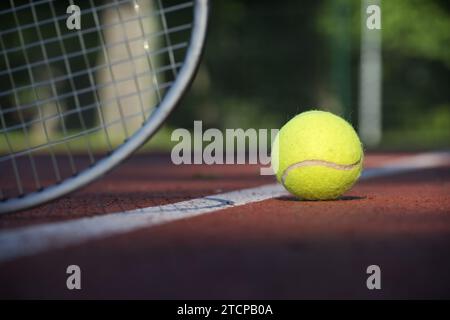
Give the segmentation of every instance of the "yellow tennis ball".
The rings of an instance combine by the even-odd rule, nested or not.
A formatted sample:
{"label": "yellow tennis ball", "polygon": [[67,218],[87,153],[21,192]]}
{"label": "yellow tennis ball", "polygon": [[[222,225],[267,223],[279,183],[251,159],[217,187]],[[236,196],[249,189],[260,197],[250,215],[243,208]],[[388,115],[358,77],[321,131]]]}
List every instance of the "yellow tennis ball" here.
{"label": "yellow tennis ball", "polygon": [[343,119],[329,112],[313,110],[299,114],[284,125],[279,132],[274,141],[272,148],[272,167],[279,182],[291,193],[300,199],[311,200],[324,200],[335,199],[342,195],[345,191],[349,190],[359,177],[362,170],[363,158],[363,151],[361,143],[353,127]]}

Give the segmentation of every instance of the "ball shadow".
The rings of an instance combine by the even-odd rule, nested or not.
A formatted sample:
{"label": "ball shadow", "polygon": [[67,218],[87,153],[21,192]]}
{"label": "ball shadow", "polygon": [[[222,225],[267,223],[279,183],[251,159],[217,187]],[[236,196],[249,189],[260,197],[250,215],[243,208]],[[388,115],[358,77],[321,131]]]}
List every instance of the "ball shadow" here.
{"label": "ball shadow", "polygon": [[347,201],[362,200],[368,198],[364,196],[342,196],[337,199],[327,200],[305,200],[299,199],[294,196],[283,196],[281,197],[276,198],[276,200],[285,201],[304,202],[318,202],[325,201],[329,202],[340,201]]}

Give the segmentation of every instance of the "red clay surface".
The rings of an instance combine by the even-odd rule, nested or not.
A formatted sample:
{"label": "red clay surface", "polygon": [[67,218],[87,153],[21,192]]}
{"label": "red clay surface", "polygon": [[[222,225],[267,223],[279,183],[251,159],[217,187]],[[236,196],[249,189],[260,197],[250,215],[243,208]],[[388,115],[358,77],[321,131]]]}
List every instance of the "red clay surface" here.
{"label": "red clay surface", "polygon": [[[285,197],[233,208],[78,245],[0,264],[0,298],[83,298],[224,299],[375,298],[450,298],[450,165],[359,182],[342,200],[322,202],[304,202]],[[177,167],[166,164],[167,158],[136,156],[112,174],[81,191],[56,202],[28,211],[0,217],[0,224],[3,229],[33,224],[180,201],[205,195],[271,183],[273,177],[260,177],[256,166],[191,166]],[[82,291],[66,290],[66,267],[72,264],[80,265],[82,272]],[[382,290],[369,291],[366,287],[366,267],[373,264],[379,265],[382,273]],[[366,167],[372,167],[401,156],[379,154],[366,157]]]}
{"label": "red clay surface", "polygon": [[[274,178],[270,176],[259,176],[259,166],[252,165],[240,166],[220,165],[211,166],[203,165],[183,165],[177,166],[172,164],[169,155],[153,154],[151,155],[138,155],[134,156],[105,177],[74,193],[50,203],[28,210],[0,217],[0,230],[4,229],[63,220],[68,220],[88,216],[94,216],[113,212],[129,210],[172,203],[238,189],[253,187],[274,182]],[[387,161],[407,156],[409,154],[375,154],[365,159],[365,167],[370,168]],[[40,173],[53,165],[48,157],[41,156],[38,161]],[[77,162],[88,163],[87,158],[78,157]]]}
{"label": "red clay surface", "polygon": [[[106,176],[83,189],[53,202],[36,208],[0,217],[0,229],[10,228],[53,221],[58,221],[128,210],[177,202],[238,189],[251,187],[274,182],[273,176],[259,176],[259,166],[253,165],[242,166],[219,165],[215,166],[199,165],[173,165],[169,155],[154,154],[156,155],[136,155]],[[38,162],[44,167],[52,165],[46,158]]]}

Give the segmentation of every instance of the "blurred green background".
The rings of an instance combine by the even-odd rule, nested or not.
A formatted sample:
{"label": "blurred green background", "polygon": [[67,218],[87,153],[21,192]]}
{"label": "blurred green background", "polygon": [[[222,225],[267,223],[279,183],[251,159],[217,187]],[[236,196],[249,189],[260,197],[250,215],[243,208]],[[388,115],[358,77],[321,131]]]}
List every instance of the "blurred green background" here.
{"label": "blurred green background", "polygon": [[[166,124],[146,146],[144,150],[153,149],[168,150],[174,143],[169,140],[172,130],[180,127],[192,130],[194,120],[202,120],[205,128],[279,128],[289,119],[302,111],[318,108],[340,114],[358,128],[358,98],[360,89],[361,1],[337,0],[286,0],[277,2],[272,0],[244,1],[235,0],[211,0],[212,8],[207,42],[203,60],[191,89],[185,99],[170,117]],[[376,148],[388,150],[411,150],[445,148],[450,146],[450,0],[385,0],[381,2],[382,14],[382,141]],[[91,115],[86,115],[88,125],[95,120]],[[13,144],[22,138],[12,136]],[[77,127],[77,121],[75,116],[71,125]],[[63,8],[66,4],[62,1],[57,3]],[[0,91],[5,90],[0,82]]]}
{"label": "blurred green background", "polygon": [[[278,128],[297,113],[313,108],[319,108],[340,114],[358,126],[358,107],[361,18],[361,2],[344,0],[301,1],[295,0],[276,2],[268,0],[250,1],[227,0],[223,1],[214,1],[207,44],[204,59],[192,89],[186,100],[169,119],[168,126],[191,128],[195,119],[203,120],[206,126],[225,128]],[[382,57],[383,65],[382,92],[383,136],[379,149],[416,149],[449,148],[450,141],[450,1],[444,0],[381,0],[382,18]]]}

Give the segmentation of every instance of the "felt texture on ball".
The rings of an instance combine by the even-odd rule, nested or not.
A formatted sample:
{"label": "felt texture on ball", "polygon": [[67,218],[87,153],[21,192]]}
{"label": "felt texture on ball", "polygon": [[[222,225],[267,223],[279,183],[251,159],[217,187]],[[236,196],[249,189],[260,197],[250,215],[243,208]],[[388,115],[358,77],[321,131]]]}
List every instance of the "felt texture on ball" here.
{"label": "felt texture on ball", "polygon": [[294,117],[283,126],[276,137],[272,146],[272,167],[278,180],[288,191],[299,199],[310,200],[326,200],[337,199],[345,192],[350,189],[360,176],[363,165],[363,149],[359,137],[351,125],[340,117],[329,112],[314,110],[302,113]]}

